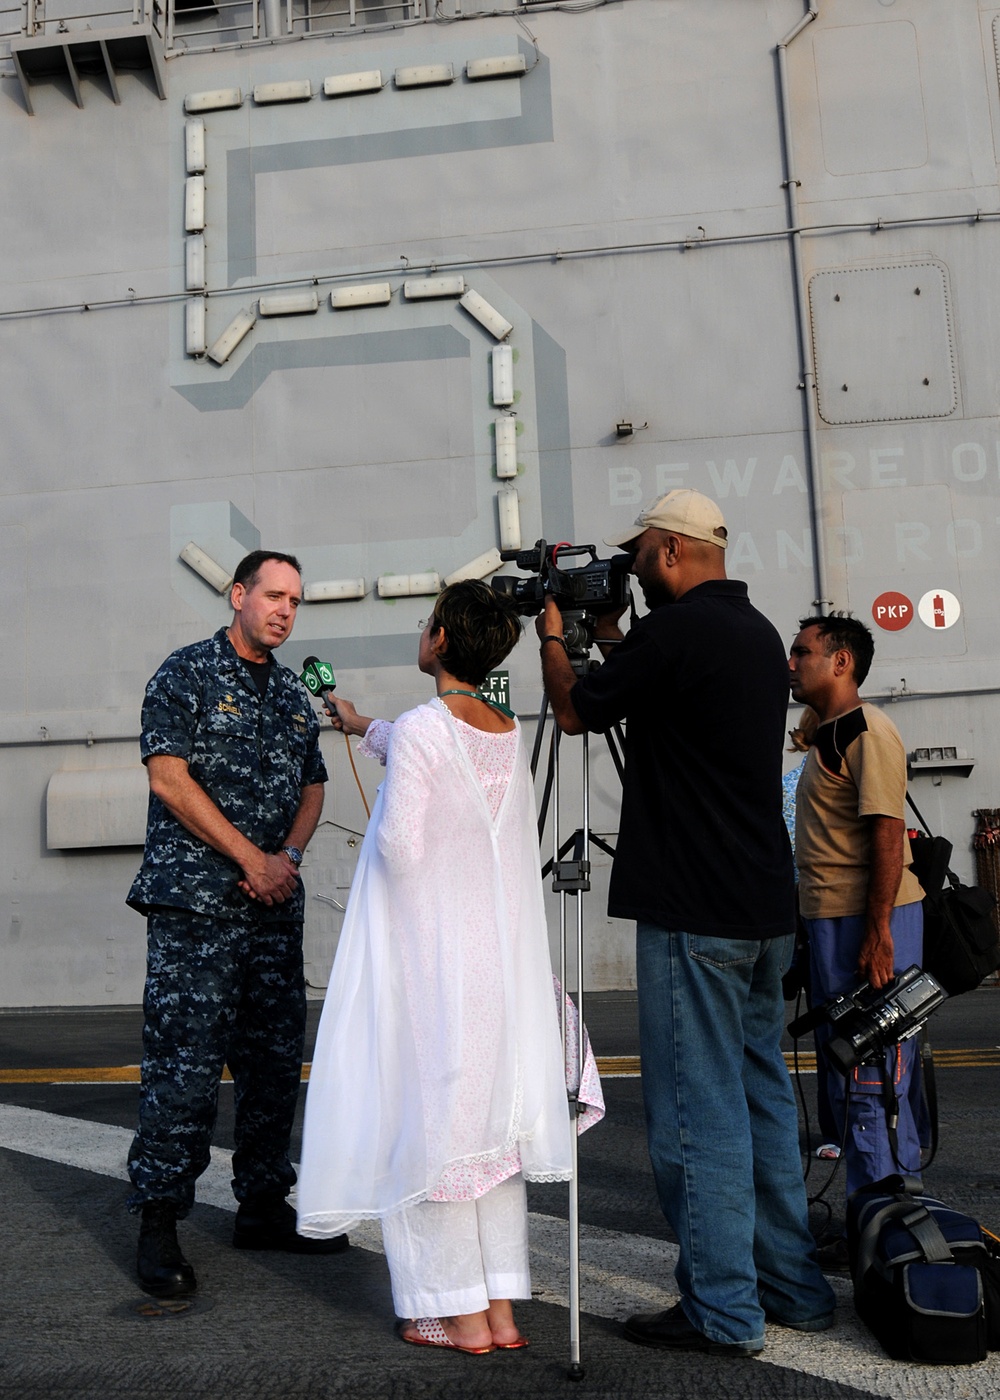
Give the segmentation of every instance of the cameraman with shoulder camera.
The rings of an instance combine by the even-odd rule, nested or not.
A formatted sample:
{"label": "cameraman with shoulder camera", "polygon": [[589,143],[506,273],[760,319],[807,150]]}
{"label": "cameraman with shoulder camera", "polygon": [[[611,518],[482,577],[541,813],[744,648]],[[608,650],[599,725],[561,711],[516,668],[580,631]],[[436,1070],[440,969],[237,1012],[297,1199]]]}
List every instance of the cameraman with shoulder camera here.
{"label": "cameraman with shoulder camera", "polygon": [[603,732],[623,717],[627,722],[622,810],[609,899],[610,915],[635,919],[643,1090],[650,1155],[662,1207],[678,1238],[680,1303],[666,1312],[636,1315],[624,1325],[627,1338],[643,1345],[740,1357],[763,1349],[765,1318],[802,1330],[822,1330],[833,1322],[834,1296],[816,1264],[800,1162],[796,1108],[780,1047],[783,1024],[782,974],[791,956],[794,872],[782,811],[781,766],[788,693],[783,645],[774,628],[749,602],[745,583],[725,578],[726,528],[717,504],[692,489],[671,491],[640,513],[633,529],[607,542],[627,549],[650,611],[622,638],[614,618],[599,618],[595,636],[608,658],[604,667],[578,680],[564,648],[560,611],[550,597],[538,622],[545,688],[560,728],[569,733]]}
{"label": "cameraman with shoulder camera", "polygon": [[[800,907],[809,937],[812,998],[816,1006],[868,979],[873,988],[883,988],[897,973],[922,960],[922,889],[912,872],[905,828],[906,758],[899,732],[880,710],[862,702],[857,691],[868,675],[874,653],[872,633],[859,619],[842,614],[802,619],[787,662],[792,698],[812,707],[820,721],[797,790],[796,843]],[[897,1172],[920,1175],[920,1145],[908,1091],[918,1051],[915,1039],[887,1047],[884,1066],[864,1065],[854,1069],[850,1084],[824,1059],[831,1105],[838,1122],[845,1123],[846,1192]],[[822,1252],[823,1263],[833,1267],[847,1266],[846,1242],[838,1241]],[[893,1098],[898,1115],[895,1146],[889,1138],[886,1106]],[[820,1024],[815,1030],[820,1053],[833,1028]]]}

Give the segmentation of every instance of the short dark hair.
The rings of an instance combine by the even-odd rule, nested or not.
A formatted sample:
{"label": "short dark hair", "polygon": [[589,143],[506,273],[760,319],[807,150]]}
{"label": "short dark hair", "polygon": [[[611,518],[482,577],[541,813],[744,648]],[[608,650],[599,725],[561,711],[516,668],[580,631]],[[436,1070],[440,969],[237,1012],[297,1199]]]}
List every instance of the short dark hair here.
{"label": "short dark hair", "polygon": [[860,686],[868,676],[874,655],[874,639],[871,631],[866,624],[848,612],[834,612],[825,616],[814,616],[799,620],[799,631],[815,626],[825,645],[827,656],[838,650],[847,650],[853,658],[854,681]]}
{"label": "short dark hair", "polygon": [[498,594],[485,583],[477,580],[464,580],[446,587],[436,598],[430,624],[432,634],[443,627],[448,644],[440,659],[447,672],[462,681],[479,687],[493,668],[509,654],[521,636],[522,624],[513,603],[507,596]]}
{"label": "short dark hair", "polygon": [[302,566],[294,556],[284,553],[256,549],[244,557],[238,565],[233,577],[233,585],[240,584],[249,592],[257,583],[261,567],[265,562],[272,560],[290,565],[302,576]]}

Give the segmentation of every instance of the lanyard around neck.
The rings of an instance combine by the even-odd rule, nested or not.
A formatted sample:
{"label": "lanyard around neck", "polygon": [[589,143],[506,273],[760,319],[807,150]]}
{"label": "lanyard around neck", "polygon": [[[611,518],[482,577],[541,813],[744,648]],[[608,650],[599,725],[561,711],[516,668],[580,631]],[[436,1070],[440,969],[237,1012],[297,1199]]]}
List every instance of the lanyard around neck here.
{"label": "lanyard around neck", "polygon": [[448,695],[465,695],[479,700],[502,713],[509,718],[514,719],[515,715],[511,710],[502,704],[479,692],[460,689],[449,689],[438,694],[437,698],[441,699]]}

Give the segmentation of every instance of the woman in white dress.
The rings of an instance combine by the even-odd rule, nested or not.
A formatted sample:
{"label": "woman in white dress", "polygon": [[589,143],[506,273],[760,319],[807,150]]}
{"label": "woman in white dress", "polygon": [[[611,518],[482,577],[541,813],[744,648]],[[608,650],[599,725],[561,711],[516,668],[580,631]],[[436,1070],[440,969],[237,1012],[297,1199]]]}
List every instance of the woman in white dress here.
{"label": "woman in white dress", "polygon": [[[436,697],[390,724],[360,716],[349,702],[335,698],[336,727],[365,738],[360,751],[382,757],[387,767],[360,855],[312,1061],[298,1194],[299,1232],[314,1238],[340,1233],[364,1217],[380,1219],[402,1340],[419,1345],[452,1347],[475,1353],[526,1346],[514,1320],[511,1299],[530,1297],[525,1180],[568,1180],[571,1175],[571,1130],[542,899],[532,785],[519,725],[510,713],[483,700],[476,689],[516,644],[521,624],[510,604],[481,582],[461,582],[442,591],[420,639],[418,667],[435,681]],[[599,1100],[598,1086],[580,1097]]]}

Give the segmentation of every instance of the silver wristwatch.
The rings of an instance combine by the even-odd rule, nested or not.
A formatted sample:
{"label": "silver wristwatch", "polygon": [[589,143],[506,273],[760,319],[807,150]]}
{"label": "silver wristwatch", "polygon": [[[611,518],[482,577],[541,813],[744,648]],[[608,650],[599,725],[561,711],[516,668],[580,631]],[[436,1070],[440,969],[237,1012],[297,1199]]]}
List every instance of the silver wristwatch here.
{"label": "silver wristwatch", "polygon": [[292,846],[284,846],[282,850],[297,868],[301,865],[303,858],[303,852],[296,847]]}

